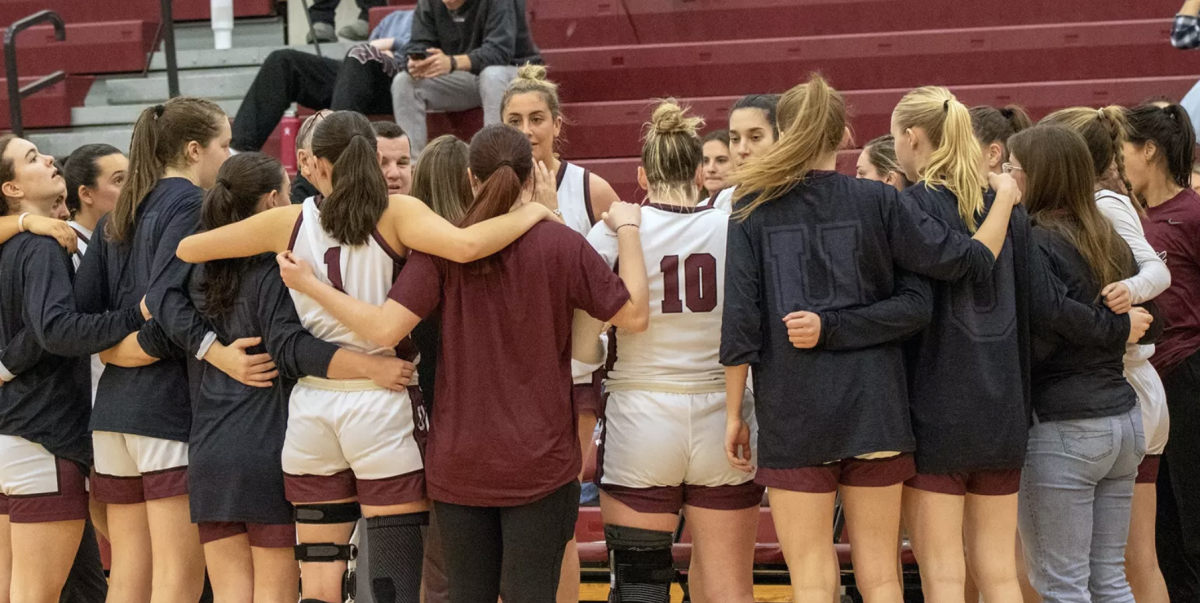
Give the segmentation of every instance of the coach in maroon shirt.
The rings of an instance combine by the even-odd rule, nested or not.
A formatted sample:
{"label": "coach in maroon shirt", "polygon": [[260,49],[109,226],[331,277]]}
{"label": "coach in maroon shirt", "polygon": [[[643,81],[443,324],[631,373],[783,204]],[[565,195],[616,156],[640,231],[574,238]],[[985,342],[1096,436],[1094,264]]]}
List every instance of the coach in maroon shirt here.
{"label": "coach in maroon shirt", "polygon": [[[384,306],[376,307],[353,299],[316,280],[303,265],[280,259],[287,285],[313,297],[349,328],[383,345],[394,345],[424,318],[441,309],[441,342],[436,386],[438,394],[426,452],[426,478],[443,541],[452,603],[496,601],[503,574],[506,603],[554,601],[564,549],[573,536],[578,507],[581,460],[571,396],[571,334],[576,310],[635,332],[648,327],[648,288],[639,234],[640,208],[617,202],[604,217],[619,239],[619,277],[581,236],[560,223],[542,222],[496,255],[470,264],[459,264],[413,251]],[[472,139],[469,164],[476,197],[461,225],[465,227],[508,212],[518,202],[533,171],[531,147],[525,136],[509,126],[486,126]]]}

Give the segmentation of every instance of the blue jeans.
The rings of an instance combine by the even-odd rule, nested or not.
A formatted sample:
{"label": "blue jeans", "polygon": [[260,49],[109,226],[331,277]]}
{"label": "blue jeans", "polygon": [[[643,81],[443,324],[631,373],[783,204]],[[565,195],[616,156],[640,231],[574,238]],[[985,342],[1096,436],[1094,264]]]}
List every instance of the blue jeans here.
{"label": "blue jeans", "polygon": [[1135,602],[1123,571],[1135,477],[1145,450],[1145,444],[1140,409],[1136,407],[1129,411],[1112,417],[1038,423],[1031,428],[1019,497],[1019,527],[1031,582],[1048,603]]}

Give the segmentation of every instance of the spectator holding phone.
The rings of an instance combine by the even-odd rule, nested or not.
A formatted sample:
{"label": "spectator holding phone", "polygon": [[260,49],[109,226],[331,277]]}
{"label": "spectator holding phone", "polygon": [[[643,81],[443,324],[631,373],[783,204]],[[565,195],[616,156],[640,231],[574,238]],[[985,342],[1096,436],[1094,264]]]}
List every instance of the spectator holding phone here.
{"label": "spectator holding phone", "polygon": [[427,142],[426,111],[462,111],[478,107],[483,107],[485,125],[501,123],[501,100],[510,81],[516,77],[519,66],[526,63],[542,63],[540,52],[531,37],[525,16],[526,0],[419,0],[414,16],[410,41],[402,50],[407,60],[404,70],[393,79],[392,90],[396,122],[408,133],[413,157],[418,157]]}

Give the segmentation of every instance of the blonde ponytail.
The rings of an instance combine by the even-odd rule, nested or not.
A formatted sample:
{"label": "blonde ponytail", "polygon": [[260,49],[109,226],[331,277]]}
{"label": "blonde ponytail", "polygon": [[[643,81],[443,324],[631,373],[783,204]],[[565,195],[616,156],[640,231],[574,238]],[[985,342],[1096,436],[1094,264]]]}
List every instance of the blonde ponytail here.
{"label": "blonde ponytail", "polygon": [[984,209],[984,195],[985,181],[981,172],[982,152],[974,133],[968,108],[944,87],[928,86],[911,91],[904,96],[894,111],[893,122],[902,131],[912,128],[924,130],[934,148],[927,163],[919,172],[920,181],[929,186],[941,187],[955,195],[958,201],[959,214],[969,232],[974,233]]}
{"label": "blonde ponytail", "polygon": [[824,158],[838,150],[846,127],[846,111],[843,97],[818,74],[812,74],[807,82],[790,89],[779,100],[780,124],[788,123],[782,130],[778,142],[761,157],[744,165],[730,179],[736,185],[735,204],[744,198],[754,195],[753,201],[737,210],[733,216],[742,221],[759,207],[780,197],[803,179]]}
{"label": "blonde ponytail", "polygon": [[684,189],[681,198],[695,199],[699,190],[695,180],[698,168],[703,162],[703,146],[697,132],[704,124],[703,118],[688,115],[688,109],[680,106],[674,99],[664,99],[654,110],[650,122],[646,124],[643,138],[642,165],[647,177],[650,195],[657,198],[672,196],[676,190]]}

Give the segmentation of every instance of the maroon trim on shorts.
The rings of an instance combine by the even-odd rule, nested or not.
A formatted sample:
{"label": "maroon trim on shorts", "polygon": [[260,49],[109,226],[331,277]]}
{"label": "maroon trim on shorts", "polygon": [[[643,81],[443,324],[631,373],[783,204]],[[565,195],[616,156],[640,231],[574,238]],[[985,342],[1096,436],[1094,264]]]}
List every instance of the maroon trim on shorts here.
{"label": "maroon trim on shorts", "polygon": [[918,474],[906,481],[905,486],[919,490],[950,495],[961,496],[968,494],[986,496],[1007,496],[1017,494],[1020,487],[1021,469],[999,469],[945,474]]}
{"label": "maroon trim on shorts", "polygon": [[663,486],[643,488],[635,488],[609,484],[601,484],[600,487],[605,493],[634,510],[641,513],[677,513],[682,509],[684,502],[684,486]]}
{"label": "maroon trim on shorts", "polygon": [[427,498],[424,468],[409,473],[393,477],[380,479],[357,479],[358,500],[360,504],[372,506],[386,506],[404,504],[420,501]]}
{"label": "maroon trim on shorts", "polygon": [[850,458],[814,467],[779,469],[759,467],[756,475],[755,482],[766,487],[798,492],[819,493],[835,493],[839,485],[854,487],[887,487],[901,484],[916,474],[915,463],[910,452],[895,457],[867,460]]}
{"label": "maroon trim on shorts", "polygon": [[1150,484],[1155,484],[1158,478],[1161,455],[1146,455],[1139,465],[1135,483]]}
{"label": "maroon trim on shorts", "polygon": [[198,526],[201,544],[205,544],[239,535],[246,534],[250,546],[261,548],[292,548],[297,542],[295,524],[259,524],[235,522],[200,522]]}
{"label": "maroon trim on shorts", "polygon": [[142,473],[146,501],[159,500],[188,494],[188,466],[183,466],[162,470]]}
{"label": "maroon trim on shorts", "polygon": [[93,469],[91,479],[92,497],[99,502],[110,504],[138,504],[146,502],[142,476],[113,476],[97,473]]}
{"label": "maroon trim on shorts", "polygon": [[739,510],[758,507],[761,505],[765,487],[750,481],[739,485],[712,486],[684,485],[684,496],[686,505],[700,508],[716,510]]}
{"label": "maroon trim on shorts", "polygon": [[290,237],[287,249],[290,251],[294,251],[294,246],[299,234],[302,224],[304,215],[302,211],[297,218]]}
{"label": "maroon trim on shorts", "polygon": [[0,515],[8,516],[9,512],[9,499],[7,495],[0,494]]}
{"label": "maroon trim on shorts", "polygon": [[357,495],[354,475],[352,470],[348,469],[328,476],[284,474],[285,496],[288,501],[295,504],[320,503],[351,498]]}
{"label": "maroon trim on shorts", "polygon": [[588,411],[598,418],[603,416],[604,403],[602,389],[602,378],[603,368],[593,372],[592,383],[573,384],[571,394],[576,414],[581,415]]}
{"label": "maroon trim on shorts", "polygon": [[8,497],[8,514],[11,523],[42,523],[66,521],[82,521],[88,517],[89,509],[89,497],[83,472],[77,464],[72,461],[56,457],[57,491],[50,493]]}
{"label": "maroon trim on shorts", "polygon": [[410,398],[410,405],[414,429],[413,435],[414,439],[418,445],[423,465],[425,456],[428,437],[429,414],[429,410],[423,399],[423,394],[418,386],[409,386],[406,388]]}

